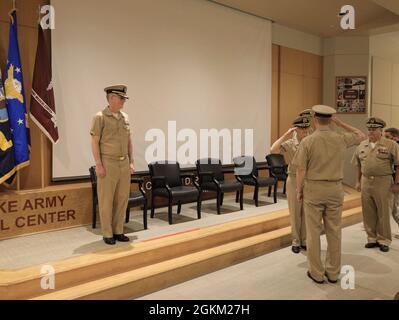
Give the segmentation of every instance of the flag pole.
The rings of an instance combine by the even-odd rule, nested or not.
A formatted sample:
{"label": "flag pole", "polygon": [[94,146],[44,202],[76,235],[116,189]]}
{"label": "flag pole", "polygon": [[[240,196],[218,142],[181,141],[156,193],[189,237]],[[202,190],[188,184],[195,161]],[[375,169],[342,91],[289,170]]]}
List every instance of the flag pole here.
{"label": "flag pole", "polygon": [[12,8],[8,14],[11,20],[12,24],[14,24],[14,19],[12,15],[17,9],[16,8],[16,0],[12,0]]}
{"label": "flag pole", "polygon": [[[14,24],[14,18],[12,14],[17,10],[16,7],[16,0],[12,0],[12,2],[13,6],[11,11],[10,11],[9,15],[11,19],[12,24]],[[20,172],[18,169],[17,174],[17,190],[19,191],[21,189],[20,176]]]}
{"label": "flag pole", "polygon": [[37,21],[40,26],[41,18],[41,6],[39,3],[38,8],[38,21]]}

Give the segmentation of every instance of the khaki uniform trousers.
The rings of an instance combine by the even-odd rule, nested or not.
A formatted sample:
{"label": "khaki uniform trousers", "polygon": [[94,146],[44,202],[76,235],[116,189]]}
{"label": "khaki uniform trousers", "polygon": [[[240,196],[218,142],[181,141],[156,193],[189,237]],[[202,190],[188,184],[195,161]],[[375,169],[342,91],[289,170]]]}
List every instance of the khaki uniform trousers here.
{"label": "khaki uniform trousers", "polygon": [[[332,280],[337,280],[341,271],[341,223],[344,193],[341,181],[334,182],[326,181],[314,181],[306,180],[304,190],[304,207],[307,235],[307,254],[309,270],[313,278],[319,281],[323,281],[325,273]],[[325,265],[324,267],[321,260],[321,250],[320,237],[323,230],[322,220],[328,244]]]}
{"label": "khaki uniform trousers", "polygon": [[364,224],[369,243],[378,243],[389,246],[392,240],[390,221],[390,216],[392,212],[394,196],[390,190],[393,182],[392,176],[381,176],[367,177],[363,175],[361,182],[361,195]]}
{"label": "khaki uniform trousers", "polygon": [[394,219],[394,220],[398,225],[399,227],[399,193],[394,193],[394,201],[393,206],[392,215]]}
{"label": "khaki uniform trousers", "polygon": [[292,244],[294,246],[306,246],[306,231],[305,218],[303,208],[303,202],[297,202],[296,185],[296,176],[292,174],[289,174],[287,180],[287,194],[288,206],[290,214],[291,225],[292,229],[292,235],[293,239]]}
{"label": "khaki uniform trousers", "polygon": [[114,234],[119,235],[124,233],[124,222],[130,191],[130,178],[131,178],[128,158],[121,161],[102,157],[103,165],[106,171],[106,176],[103,178],[97,177],[97,188],[99,204],[99,212],[103,237],[112,238]]}

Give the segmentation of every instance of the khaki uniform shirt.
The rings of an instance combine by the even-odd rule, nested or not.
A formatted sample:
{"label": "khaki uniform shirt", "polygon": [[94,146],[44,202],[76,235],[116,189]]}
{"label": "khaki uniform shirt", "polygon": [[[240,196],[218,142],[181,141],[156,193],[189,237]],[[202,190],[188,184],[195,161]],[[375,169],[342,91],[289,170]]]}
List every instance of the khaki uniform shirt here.
{"label": "khaki uniform shirt", "polygon": [[373,149],[369,140],[363,141],[357,148],[353,156],[352,160],[352,164],[356,166],[361,168],[362,174],[366,176],[386,176],[391,175],[395,172],[393,166],[397,166],[399,163],[399,147],[397,143],[391,140],[382,137],[379,141],[375,143],[375,147]]}
{"label": "khaki uniform shirt", "polygon": [[111,112],[108,107],[96,114],[93,120],[90,135],[100,137],[100,155],[106,157],[116,159],[120,159],[128,156],[128,147],[130,135],[130,126],[128,116],[125,112],[118,112],[119,116]]}
{"label": "khaki uniform shirt", "polygon": [[284,153],[284,157],[286,162],[288,165],[288,173],[292,175],[296,175],[296,168],[293,164],[292,162],[297,151],[299,146],[299,142],[296,138],[292,138],[288,140],[281,144],[281,148]]}
{"label": "khaki uniform shirt", "polygon": [[292,163],[298,167],[306,169],[306,180],[325,181],[339,181],[343,179],[343,171],[345,150],[350,147],[359,144],[360,140],[356,134],[352,133],[346,133],[340,134],[328,128],[317,129],[314,133],[302,140],[302,141]]}

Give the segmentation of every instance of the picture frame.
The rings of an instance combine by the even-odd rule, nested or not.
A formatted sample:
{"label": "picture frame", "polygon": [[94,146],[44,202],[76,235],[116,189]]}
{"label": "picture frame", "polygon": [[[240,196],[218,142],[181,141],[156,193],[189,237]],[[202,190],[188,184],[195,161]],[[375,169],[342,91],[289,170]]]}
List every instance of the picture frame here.
{"label": "picture frame", "polygon": [[367,114],[367,76],[336,76],[336,108],[338,114]]}

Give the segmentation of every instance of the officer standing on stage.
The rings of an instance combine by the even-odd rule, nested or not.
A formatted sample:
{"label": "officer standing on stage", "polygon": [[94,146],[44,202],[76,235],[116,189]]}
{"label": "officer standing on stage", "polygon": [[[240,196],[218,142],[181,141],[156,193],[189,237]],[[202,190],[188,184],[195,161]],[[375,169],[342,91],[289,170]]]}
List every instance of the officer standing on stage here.
{"label": "officer standing on stage", "polygon": [[[353,157],[352,162],[358,169],[357,181],[356,188],[362,192],[362,208],[365,228],[367,235],[368,241],[365,247],[370,248],[379,247],[382,252],[388,252],[392,239],[390,221],[390,215],[393,209],[393,194],[391,190],[393,183],[393,177],[394,167],[399,165],[399,145],[393,141],[383,137],[383,129],[386,125],[382,119],[373,117],[368,119],[367,124],[369,138],[361,143],[356,150]],[[396,171],[395,179],[395,183],[399,184],[399,171]]]}
{"label": "officer standing on stage", "polygon": [[[341,264],[341,221],[344,193],[342,184],[345,149],[358,144],[366,137],[361,131],[348,125],[332,115],[336,113],[335,109],[327,106],[319,105],[313,107],[316,131],[302,141],[292,163],[297,167],[297,198],[299,202],[303,200],[307,234],[307,254],[309,270],[306,275],[317,283],[324,283],[324,275],[330,283],[336,283],[340,274]],[[320,238],[323,220],[328,246],[325,267],[320,256]],[[332,121],[347,132],[341,134],[331,129],[330,125]]]}
{"label": "officer standing on stage", "polygon": [[109,105],[102,111],[96,114],[93,120],[92,127],[90,132],[92,137],[92,152],[96,163],[97,187],[101,225],[104,242],[109,245],[114,245],[116,241],[127,242],[131,240],[123,233],[124,223],[124,218],[128,202],[130,190],[130,182],[131,176],[134,172],[133,152],[128,115],[121,111],[127,98],[127,87],[123,85],[117,85],[105,88],[106,96]]}
{"label": "officer standing on stage", "polygon": [[302,140],[309,134],[310,122],[308,117],[303,116],[296,119],[293,123],[293,127],[286,132],[282,137],[275,142],[271,148],[271,154],[284,154],[285,161],[289,164],[288,168],[287,189],[287,198],[291,221],[292,233],[293,240],[292,243],[292,251],[297,255],[301,249],[306,250],[306,233],[305,218],[303,212],[303,203],[296,200],[296,169],[294,165],[292,165],[292,160]]}

